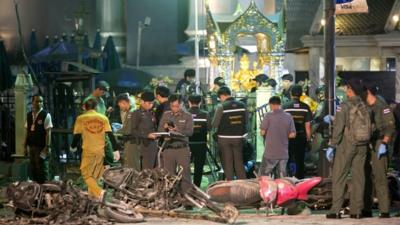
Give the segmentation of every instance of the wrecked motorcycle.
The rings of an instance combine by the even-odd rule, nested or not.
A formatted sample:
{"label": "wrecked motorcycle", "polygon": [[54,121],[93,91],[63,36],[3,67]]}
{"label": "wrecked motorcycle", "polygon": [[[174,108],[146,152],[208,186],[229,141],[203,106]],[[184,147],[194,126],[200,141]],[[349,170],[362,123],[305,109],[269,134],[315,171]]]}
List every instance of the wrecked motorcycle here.
{"label": "wrecked motorcycle", "polygon": [[65,224],[69,223],[80,224],[89,224],[93,223],[98,224],[106,224],[107,221],[95,216],[97,209],[100,204],[92,201],[88,195],[74,186],[69,182],[52,182],[41,184],[34,182],[16,182],[8,186],[6,192],[7,198],[11,201],[6,205],[15,209],[17,217],[16,217],[20,222],[25,219],[27,224],[35,223],[36,224]]}
{"label": "wrecked motorcycle", "polygon": [[322,179],[320,176],[302,180],[298,180],[294,178],[271,179],[271,177],[263,176],[256,179],[246,180],[222,181],[214,183],[207,190],[207,194],[211,195],[211,200],[220,203],[231,203],[237,207],[251,207],[260,208],[264,206],[287,208],[289,214],[293,214],[294,210],[292,209],[296,208],[299,201],[304,201],[308,200],[308,195],[309,191],[320,183]]}
{"label": "wrecked motorcycle", "polygon": [[[111,206],[106,207],[106,212],[108,216],[114,219],[118,222],[128,222],[131,216],[125,213],[125,211],[117,207],[120,203],[131,207],[132,211],[141,212],[154,215],[162,211],[164,215],[168,215],[172,211],[184,207],[188,207],[207,208],[215,213],[219,217],[215,218],[211,218],[199,217],[202,219],[209,219],[221,222],[230,223],[234,223],[239,214],[238,211],[234,206],[227,204],[222,208],[218,205],[210,200],[210,196],[191,183],[189,190],[181,190],[180,183],[183,179],[181,167],[176,175],[171,175],[165,170],[161,168],[147,169],[140,172],[134,170],[130,168],[110,168],[105,171],[103,175],[104,184],[106,189],[110,188],[114,190],[112,202],[116,204],[115,207]],[[182,142],[186,141],[184,136],[177,132],[162,132],[155,133],[158,139],[162,138],[166,140],[176,139]],[[160,158],[166,142],[159,146],[158,161],[160,163]]]}
{"label": "wrecked motorcycle", "polygon": [[[234,223],[238,215],[237,209],[233,206],[228,204],[221,208],[209,199],[211,198],[208,195],[194,185],[188,190],[182,192],[179,187],[179,182],[182,180],[181,169],[177,176],[170,176],[168,172],[161,168],[146,170],[139,172],[129,168],[110,168],[105,171],[103,177],[106,188],[112,188],[114,191],[111,201],[117,205],[115,206],[106,206],[106,212],[108,217],[112,218],[118,222],[128,222],[132,216],[122,211],[117,207],[121,203],[126,205],[134,211],[152,214],[151,212],[158,212],[162,211],[166,212],[175,210],[187,206],[194,206],[200,208],[206,207],[220,217],[215,221],[230,223]],[[168,216],[168,213],[163,214]]]}

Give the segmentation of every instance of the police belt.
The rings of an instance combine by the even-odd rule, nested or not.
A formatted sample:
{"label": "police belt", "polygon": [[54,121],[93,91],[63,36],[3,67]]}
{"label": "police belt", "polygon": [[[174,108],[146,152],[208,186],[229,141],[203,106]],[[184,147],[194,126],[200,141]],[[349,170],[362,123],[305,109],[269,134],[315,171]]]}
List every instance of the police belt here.
{"label": "police belt", "polygon": [[179,142],[175,142],[171,143],[166,143],[165,147],[163,148],[166,149],[176,149],[185,148],[189,147],[187,143]]}
{"label": "police belt", "polygon": [[236,139],[243,138],[246,138],[248,134],[246,133],[243,135],[218,135],[219,138]]}

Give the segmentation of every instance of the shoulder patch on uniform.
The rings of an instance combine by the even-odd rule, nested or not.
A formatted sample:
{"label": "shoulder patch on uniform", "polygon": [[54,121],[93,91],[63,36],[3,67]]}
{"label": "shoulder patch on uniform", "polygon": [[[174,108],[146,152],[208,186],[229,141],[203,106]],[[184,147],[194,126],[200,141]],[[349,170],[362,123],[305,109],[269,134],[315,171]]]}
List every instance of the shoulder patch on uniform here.
{"label": "shoulder patch on uniform", "polygon": [[337,106],[336,110],[337,112],[341,112],[342,109],[341,106]]}
{"label": "shoulder patch on uniform", "polygon": [[387,114],[391,112],[390,108],[386,108],[383,110],[383,114]]}
{"label": "shoulder patch on uniform", "polygon": [[300,104],[298,103],[296,103],[294,104],[293,105],[294,108],[299,108],[300,106]]}

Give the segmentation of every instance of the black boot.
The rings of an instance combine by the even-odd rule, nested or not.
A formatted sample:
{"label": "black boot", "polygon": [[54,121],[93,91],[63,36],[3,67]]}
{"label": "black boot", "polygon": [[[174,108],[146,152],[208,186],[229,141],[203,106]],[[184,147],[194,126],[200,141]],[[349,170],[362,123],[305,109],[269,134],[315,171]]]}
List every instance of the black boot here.
{"label": "black boot", "polygon": [[329,219],[341,219],[341,214],[339,213],[328,213],[330,214],[326,214],[326,218]]}
{"label": "black boot", "polygon": [[390,213],[380,213],[379,218],[390,218]]}

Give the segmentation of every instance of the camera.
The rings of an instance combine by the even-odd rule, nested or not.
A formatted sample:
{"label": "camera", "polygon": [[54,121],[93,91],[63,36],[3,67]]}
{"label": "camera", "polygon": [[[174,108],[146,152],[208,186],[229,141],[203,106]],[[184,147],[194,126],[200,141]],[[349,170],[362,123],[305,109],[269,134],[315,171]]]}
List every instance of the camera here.
{"label": "camera", "polygon": [[168,127],[173,127],[171,128],[175,127],[174,122],[172,121],[170,121],[167,123]]}

